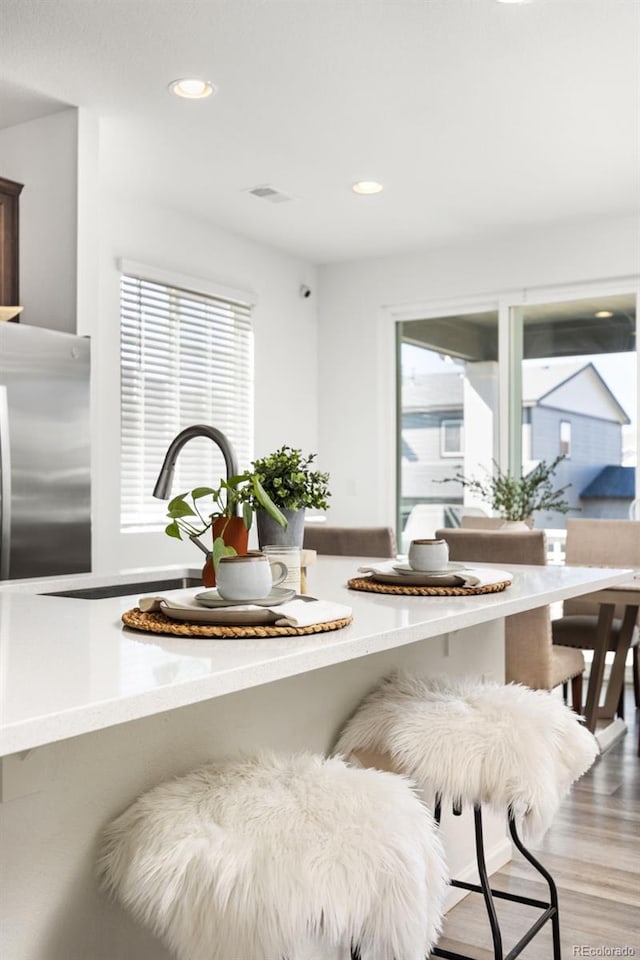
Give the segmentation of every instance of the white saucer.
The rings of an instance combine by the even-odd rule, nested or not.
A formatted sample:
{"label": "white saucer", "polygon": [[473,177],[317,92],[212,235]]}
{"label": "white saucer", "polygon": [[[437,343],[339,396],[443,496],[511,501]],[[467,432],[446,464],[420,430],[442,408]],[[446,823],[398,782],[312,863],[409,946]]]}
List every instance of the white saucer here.
{"label": "white saucer", "polygon": [[410,573],[406,572],[398,573],[387,573],[375,572],[371,575],[373,580],[385,584],[405,586],[444,587],[464,585],[464,577],[461,573],[449,572],[435,574],[413,571]]}
{"label": "white saucer", "polygon": [[413,568],[407,563],[397,564],[393,564],[393,569],[398,573],[403,575],[427,577],[431,578],[443,576],[450,576],[456,571],[465,570],[465,564],[453,562],[449,562],[446,567],[440,570],[426,571],[420,571]]}
{"label": "white saucer", "polygon": [[248,605],[266,607],[271,607],[279,605],[293,599],[295,595],[295,590],[288,588],[274,587],[267,597],[256,599],[248,599],[240,601],[223,599],[219,594],[216,588],[196,594],[194,598],[198,604],[211,609],[230,608]]}

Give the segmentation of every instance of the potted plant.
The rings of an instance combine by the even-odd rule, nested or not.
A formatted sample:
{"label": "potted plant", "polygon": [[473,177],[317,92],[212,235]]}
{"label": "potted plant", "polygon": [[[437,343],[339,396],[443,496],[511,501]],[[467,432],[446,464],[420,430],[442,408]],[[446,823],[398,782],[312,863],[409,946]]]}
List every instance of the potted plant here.
{"label": "potted plant", "polygon": [[252,467],[262,489],[288,520],[286,529],[274,522],[273,517],[259,501],[254,492],[246,489],[243,493],[257,511],[257,526],[259,543],[261,547],[267,544],[281,544],[301,547],[304,534],[304,514],[306,508],[327,510],[330,493],[328,488],[329,474],[313,469],[316,454],[304,456],[301,450],[284,445],[275,452],[254,461]]}
{"label": "potted plant", "polygon": [[562,495],[572,484],[554,489],[552,478],[558,465],[565,457],[561,454],[551,463],[542,460],[525,476],[515,477],[503,472],[494,460],[495,473],[481,479],[469,478],[460,473],[439,482],[457,482],[491,507],[506,522],[529,522],[536,511],[544,510],[567,513],[571,507]]}
{"label": "potted plant", "polygon": [[[255,474],[249,471],[220,482],[217,488],[202,486],[176,496],[168,503],[167,514],[170,522],[165,529],[166,535],[180,539],[185,535],[206,554],[207,558],[203,571],[203,581],[206,586],[215,586],[215,570],[222,555],[247,554],[249,531],[252,525],[255,503],[270,516],[276,525],[286,527],[286,518],[274,503]],[[211,551],[204,545],[200,538],[211,526],[213,541]],[[242,505],[242,515],[237,515],[237,509]]]}

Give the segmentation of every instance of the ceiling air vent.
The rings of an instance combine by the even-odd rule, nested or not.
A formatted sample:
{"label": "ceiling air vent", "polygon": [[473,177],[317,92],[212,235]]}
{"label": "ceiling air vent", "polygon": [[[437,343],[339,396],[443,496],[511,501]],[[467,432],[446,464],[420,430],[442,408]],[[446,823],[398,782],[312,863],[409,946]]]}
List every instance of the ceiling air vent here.
{"label": "ceiling air vent", "polygon": [[273,203],[280,203],[290,201],[292,197],[272,186],[268,185],[261,185],[253,188],[247,191],[251,195],[263,199]]}

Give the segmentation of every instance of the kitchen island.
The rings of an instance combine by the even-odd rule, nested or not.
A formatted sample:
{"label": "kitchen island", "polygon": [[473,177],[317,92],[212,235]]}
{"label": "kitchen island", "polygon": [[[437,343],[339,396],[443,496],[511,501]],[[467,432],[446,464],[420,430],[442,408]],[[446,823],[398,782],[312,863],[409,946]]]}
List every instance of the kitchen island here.
{"label": "kitchen island", "polygon": [[[0,652],[2,667],[0,750],[2,757],[0,955],[11,960],[169,960],[161,946],[100,894],[92,874],[96,839],[101,826],[151,785],[217,757],[263,748],[327,751],[359,699],[382,675],[397,666],[436,673],[473,674],[500,681],[504,675],[504,616],[616,584],[625,571],[570,567],[517,567],[510,587],[502,593],[462,597],[398,597],[348,591],[345,582],[357,572],[357,559],[321,557],[309,573],[308,590],[315,596],[351,605],[354,622],[342,630],[301,637],[232,640],[196,639],[140,633],[123,629],[120,618],[146,591],[94,600],[42,595],[76,587],[129,582],[124,574],[109,578],[92,575],[43,581],[18,581],[0,586]],[[446,826],[451,867],[463,873],[471,859],[464,821]],[[495,869],[509,858],[510,848],[498,821],[489,826],[489,867]],[[131,576],[130,580],[156,580],[159,571],[151,570]],[[172,576],[190,571],[171,569]]]}

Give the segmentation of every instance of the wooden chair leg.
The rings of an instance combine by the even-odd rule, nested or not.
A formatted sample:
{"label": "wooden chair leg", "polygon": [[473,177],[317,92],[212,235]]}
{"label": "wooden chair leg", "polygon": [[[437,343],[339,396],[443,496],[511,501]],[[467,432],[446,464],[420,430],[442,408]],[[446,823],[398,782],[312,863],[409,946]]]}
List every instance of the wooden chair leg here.
{"label": "wooden chair leg", "polygon": [[636,709],[640,708],[640,655],[639,651],[640,643],[633,647],[633,661],[632,670],[635,705]]}
{"label": "wooden chair leg", "polygon": [[581,716],[582,710],[583,676],[583,673],[572,678],[571,685],[572,683],[572,710]]}

